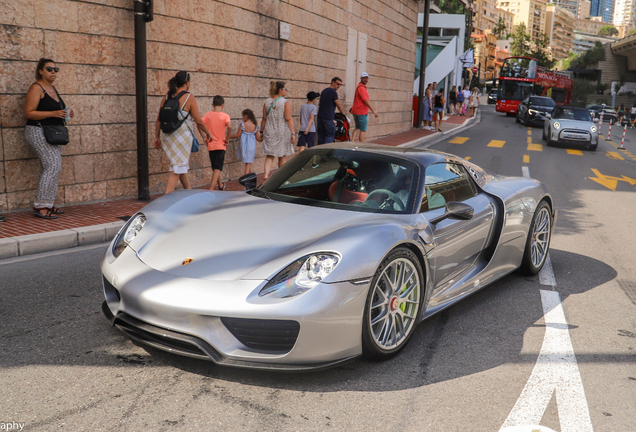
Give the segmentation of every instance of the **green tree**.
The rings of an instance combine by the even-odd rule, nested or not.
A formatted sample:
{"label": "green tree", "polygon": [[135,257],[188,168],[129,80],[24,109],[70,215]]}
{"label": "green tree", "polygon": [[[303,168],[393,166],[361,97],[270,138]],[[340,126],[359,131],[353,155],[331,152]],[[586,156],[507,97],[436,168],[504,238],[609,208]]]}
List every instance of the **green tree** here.
{"label": "green tree", "polygon": [[464,14],[465,10],[464,6],[456,0],[440,0],[439,6],[442,14]]}
{"label": "green tree", "polygon": [[507,28],[505,24],[505,22],[502,17],[500,17],[497,23],[493,29],[492,28],[492,33],[501,39],[507,32]]}
{"label": "green tree", "polygon": [[619,34],[619,32],[616,28],[611,25],[607,25],[600,28],[598,33],[601,35],[610,36],[614,36]]}
{"label": "green tree", "polygon": [[514,56],[522,56],[527,54],[530,40],[530,35],[526,31],[526,27],[525,23],[521,22],[516,28],[514,33],[512,34],[511,53]]}
{"label": "green tree", "polygon": [[596,66],[599,61],[605,60],[605,50],[602,43],[599,41],[595,41],[595,46],[589,49],[583,53],[577,56],[570,61],[570,69],[590,69]]}
{"label": "green tree", "polygon": [[629,35],[636,34],[636,28],[631,30],[626,34]]}
{"label": "green tree", "polygon": [[550,41],[546,34],[540,33],[538,37],[533,40],[531,36],[527,33],[525,24],[522,22],[517,27],[512,36],[511,51],[512,55],[517,56],[525,56],[532,57],[538,60],[539,65],[549,69],[553,68],[557,61],[552,57],[550,47]]}

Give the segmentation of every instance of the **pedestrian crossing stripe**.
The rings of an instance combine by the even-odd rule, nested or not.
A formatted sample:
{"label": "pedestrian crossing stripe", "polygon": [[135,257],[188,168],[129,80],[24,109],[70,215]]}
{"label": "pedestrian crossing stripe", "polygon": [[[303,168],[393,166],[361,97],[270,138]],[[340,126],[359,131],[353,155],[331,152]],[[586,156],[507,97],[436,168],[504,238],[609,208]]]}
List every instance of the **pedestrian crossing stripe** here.
{"label": "pedestrian crossing stripe", "polygon": [[523,158],[523,163],[528,163],[530,162],[530,158],[529,155],[524,155]]}
{"label": "pedestrian crossing stripe", "polygon": [[608,152],[610,151],[606,152],[607,157],[608,157],[611,159],[620,160],[624,160],[624,158],[617,152]]}
{"label": "pedestrian crossing stripe", "polygon": [[486,146],[490,147],[494,147],[499,148],[503,147],[506,142],[507,141],[495,140],[491,140],[489,144]]}
{"label": "pedestrian crossing stripe", "polygon": [[456,144],[463,144],[470,139],[467,137],[456,137],[449,141],[449,143]]}
{"label": "pedestrian crossing stripe", "polygon": [[539,144],[528,143],[527,150],[530,151],[543,151],[543,145]]}
{"label": "pedestrian crossing stripe", "polygon": [[579,155],[582,156],[583,154],[581,150],[571,149],[566,149],[567,154],[575,155]]}

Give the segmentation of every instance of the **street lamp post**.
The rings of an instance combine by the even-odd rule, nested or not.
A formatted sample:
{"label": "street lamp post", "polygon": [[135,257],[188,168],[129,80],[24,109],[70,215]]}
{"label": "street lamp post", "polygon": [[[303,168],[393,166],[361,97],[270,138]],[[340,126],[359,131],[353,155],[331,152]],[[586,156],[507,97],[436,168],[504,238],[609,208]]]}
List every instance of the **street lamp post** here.
{"label": "street lamp post", "polygon": [[426,62],[428,39],[428,33],[430,9],[430,0],[425,0],[424,5],[424,18],[422,32],[422,42],[420,68],[420,79],[418,93],[418,109],[416,127],[420,130],[423,126],[424,97],[425,89],[425,78]]}

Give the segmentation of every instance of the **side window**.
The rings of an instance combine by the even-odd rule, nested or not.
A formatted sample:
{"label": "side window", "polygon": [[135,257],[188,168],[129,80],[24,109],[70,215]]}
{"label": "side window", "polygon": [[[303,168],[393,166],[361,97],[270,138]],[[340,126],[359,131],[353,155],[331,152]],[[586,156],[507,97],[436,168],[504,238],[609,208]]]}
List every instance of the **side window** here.
{"label": "side window", "polygon": [[461,202],[477,195],[477,190],[473,182],[469,179],[466,171],[462,165],[447,163],[441,163],[429,166],[426,170],[425,175],[425,193],[422,199],[422,203],[420,208],[420,212],[424,212],[445,207],[446,203],[452,201]]}

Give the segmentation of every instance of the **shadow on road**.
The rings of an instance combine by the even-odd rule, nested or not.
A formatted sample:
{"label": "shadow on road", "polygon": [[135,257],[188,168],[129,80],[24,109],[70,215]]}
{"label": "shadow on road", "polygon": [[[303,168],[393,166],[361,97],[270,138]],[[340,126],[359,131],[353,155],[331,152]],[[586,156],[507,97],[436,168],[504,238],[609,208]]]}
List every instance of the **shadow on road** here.
{"label": "shadow on road", "polygon": [[[535,362],[537,357],[521,355],[524,335],[529,328],[540,326],[543,314],[539,289],[551,289],[540,285],[538,277],[523,277],[515,273],[495,283],[454,306],[421,323],[408,346],[390,361],[376,362],[360,359],[338,368],[314,373],[290,374],[243,370],[217,366],[210,362],[195,360],[133,345],[128,338],[110,326],[99,310],[102,294],[98,283],[91,293],[76,294],[73,286],[55,284],[49,289],[40,290],[31,304],[12,304],[15,298],[6,287],[0,290],[5,300],[0,308],[3,319],[15,320],[9,326],[5,320],[0,335],[0,366],[5,369],[31,365],[91,366],[144,368],[149,367],[173,367],[202,377],[271,388],[317,392],[358,391],[384,392],[412,388],[459,378],[510,363]],[[557,288],[563,299],[595,288],[615,278],[617,273],[611,266],[585,256],[552,249],[551,256],[558,277],[559,266],[573,267],[566,284]],[[55,302],[77,303],[70,313],[49,313],[50,303]],[[622,362],[634,359],[595,356],[594,361]],[[0,283],[4,281],[0,271]],[[578,323],[572,322],[573,329]]]}

